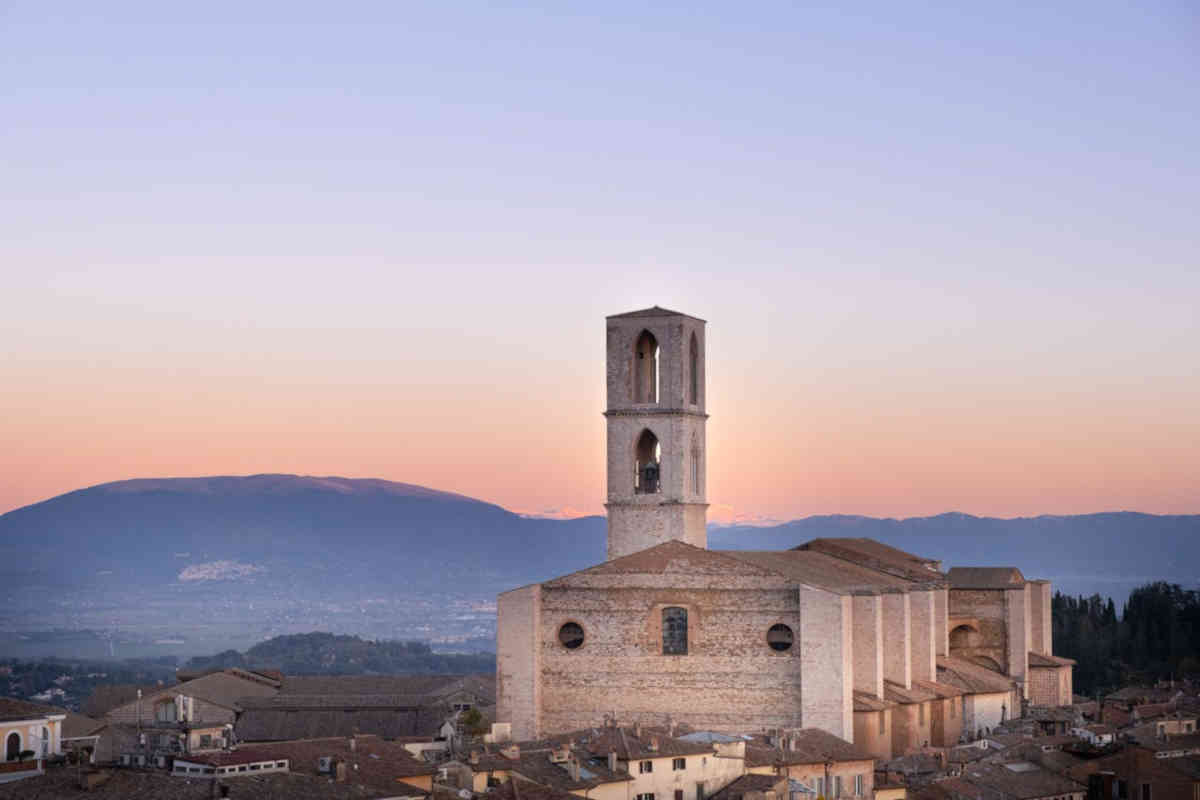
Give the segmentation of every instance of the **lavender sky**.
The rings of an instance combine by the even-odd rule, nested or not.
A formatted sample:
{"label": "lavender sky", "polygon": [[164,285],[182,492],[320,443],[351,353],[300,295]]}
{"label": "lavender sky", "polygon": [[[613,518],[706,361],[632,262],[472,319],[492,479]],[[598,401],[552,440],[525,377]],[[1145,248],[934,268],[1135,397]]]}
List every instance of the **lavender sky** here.
{"label": "lavender sky", "polygon": [[1003,516],[1127,509],[1161,513],[1200,513],[1200,17],[1194,3],[794,4],[201,3],[0,3],[0,512],[90,484],[133,477],[282,472],[381,477],[457,491],[528,513],[602,513],[604,315],[657,304],[709,319],[709,496],[713,519],[784,519],[819,513],[913,516],[952,510]]}

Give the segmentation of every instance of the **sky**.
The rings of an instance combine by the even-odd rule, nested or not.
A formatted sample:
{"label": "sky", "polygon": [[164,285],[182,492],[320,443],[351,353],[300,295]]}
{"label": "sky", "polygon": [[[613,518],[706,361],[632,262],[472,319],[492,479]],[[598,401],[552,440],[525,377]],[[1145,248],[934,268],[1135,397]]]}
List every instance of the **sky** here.
{"label": "sky", "polygon": [[1200,13],[1193,3],[605,4],[403,3],[0,3],[0,476],[0,512],[100,482],[131,478],[274,472],[384,478],[464,493],[526,513],[562,516],[604,511],[604,316],[657,304],[708,319],[708,481],[711,521],[768,521],[831,513],[905,517],[953,511],[1005,517],[1106,511],[1200,513]]}

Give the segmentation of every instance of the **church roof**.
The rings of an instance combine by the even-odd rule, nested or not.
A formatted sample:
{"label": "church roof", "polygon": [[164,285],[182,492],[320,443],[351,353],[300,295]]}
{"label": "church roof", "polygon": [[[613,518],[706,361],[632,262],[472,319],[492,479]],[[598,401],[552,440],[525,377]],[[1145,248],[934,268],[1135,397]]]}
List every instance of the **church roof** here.
{"label": "church roof", "polygon": [[793,549],[821,552],[833,557],[913,582],[940,586],[945,585],[946,576],[939,570],[940,564],[938,560],[918,556],[898,549],[869,538],[857,537],[840,538],[817,538]]}
{"label": "church roof", "polygon": [[877,594],[881,592],[900,592],[910,587],[909,582],[834,557],[821,552],[801,550],[771,551],[731,551],[721,551],[736,559],[765,568],[784,575],[792,580],[840,594]]}
{"label": "church roof", "polygon": [[954,567],[949,570],[948,575],[951,588],[960,589],[1011,589],[1023,587],[1026,579],[1016,567]]}
{"label": "church roof", "polygon": [[717,576],[725,577],[740,576],[756,579],[772,577],[780,579],[784,577],[780,572],[735,558],[730,551],[712,551],[694,546],[678,540],[670,540],[658,545],[544,582],[544,586],[566,585],[594,579],[620,577],[624,585],[634,585],[628,578],[641,575],[677,576],[681,585],[706,582]]}
{"label": "church roof", "polygon": [[609,315],[606,319],[621,319],[655,317],[666,317],[679,316],[688,317],[702,322],[706,321],[696,317],[684,313],[662,308],[657,305],[649,308],[619,314]]}
{"label": "church roof", "polygon": [[954,685],[973,693],[998,693],[1011,691],[1016,685],[1011,679],[995,671],[958,657],[946,656],[937,656],[938,682]]}
{"label": "church roof", "polygon": [[1076,662],[1072,659],[1030,651],[1028,654],[1028,663],[1030,667],[1061,667],[1074,665]]}

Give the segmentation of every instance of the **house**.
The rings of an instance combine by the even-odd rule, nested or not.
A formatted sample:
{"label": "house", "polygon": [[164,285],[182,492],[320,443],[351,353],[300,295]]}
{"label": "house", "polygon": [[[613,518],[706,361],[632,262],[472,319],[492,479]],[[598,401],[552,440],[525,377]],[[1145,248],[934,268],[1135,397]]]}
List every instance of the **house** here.
{"label": "house", "polygon": [[13,698],[0,698],[0,744],[3,748],[3,759],[0,763],[0,780],[8,780],[41,774],[44,760],[62,754],[61,743],[61,726],[67,712],[63,710]]}
{"label": "house", "polygon": [[872,797],[874,793],[875,758],[855,745],[820,729],[812,728],[780,732],[766,740],[758,739],[745,746],[746,771],[751,774],[770,775],[786,777],[817,794],[826,797]]}
{"label": "house", "polygon": [[965,691],[962,700],[962,728],[969,740],[977,739],[1014,716],[1013,711],[1021,707],[1020,689],[1013,679],[967,659],[950,656],[939,656],[937,660],[937,679],[939,683],[955,686]]}
{"label": "house", "polygon": [[158,688],[148,692],[137,690],[136,696],[104,712],[104,719],[112,723],[167,727],[183,722],[218,725],[233,724],[242,708],[239,702],[240,698],[272,696],[278,693],[278,682],[248,671],[231,669],[209,674],[186,682]]}
{"label": "house", "polygon": [[331,737],[253,745],[242,748],[265,760],[269,756],[278,761],[287,761],[287,771],[335,779],[340,775],[351,776],[354,782],[378,789],[387,789],[405,786],[427,792],[433,790],[433,779],[438,771],[434,765],[416,758],[399,742],[387,741],[375,735],[359,735],[351,737]]}
{"label": "house", "polygon": [[1096,723],[1072,728],[1070,733],[1096,747],[1104,747],[1114,743],[1116,736],[1116,729],[1109,725]]}
{"label": "house", "polygon": [[[779,775],[750,773],[736,779],[730,784],[713,795],[709,800],[792,800],[792,781],[788,777]],[[812,790],[800,784],[797,791],[801,796],[813,794]]]}
{"label": "house", "polygon": [[437,766],[448,773],[446,780],[456,786],[483,793],[515,778],[570,794],[601,800],[626,800],[631,794],[630,785],[635,779],[615,763],[615,759],[596,756],[569,740],[559,742],[551,741],[508,743],[496,750],[471,752],[467,758],[443,763]]}
{"label": "house", "polygon": [[183,777],[218,777],[222,778],[245,777],[273,772],[288,772],[289,759],[278,757],[278,753],[262,748],[238,748],[233,750],[188,755],[174,759],[171,771],[172,775]]}

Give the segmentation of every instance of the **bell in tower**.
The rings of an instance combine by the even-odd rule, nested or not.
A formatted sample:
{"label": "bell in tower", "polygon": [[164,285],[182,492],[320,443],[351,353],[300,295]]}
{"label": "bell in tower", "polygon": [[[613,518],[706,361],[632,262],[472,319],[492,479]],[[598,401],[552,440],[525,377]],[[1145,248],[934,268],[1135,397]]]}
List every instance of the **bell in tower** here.
{"label": "bell in tower", "polygon": [[706,521],[704,445],[705,437],[704,347],[705,321],[688,315],[655,307],[607,318],[607,409],[608,485],[607,494],[609,559],[619,557],[674,539],[701,547],[706,547]]}

